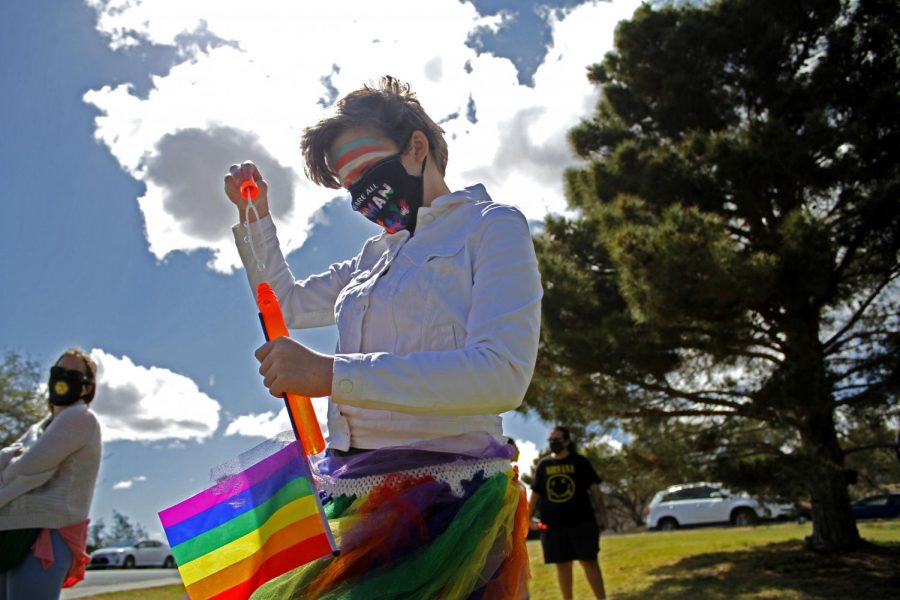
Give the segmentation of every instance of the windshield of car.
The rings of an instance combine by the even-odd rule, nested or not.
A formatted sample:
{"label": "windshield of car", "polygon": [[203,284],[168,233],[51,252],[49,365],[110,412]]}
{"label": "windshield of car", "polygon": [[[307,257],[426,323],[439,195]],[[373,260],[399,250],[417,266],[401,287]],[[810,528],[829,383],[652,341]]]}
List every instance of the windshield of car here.
{"label": "windshield of car", "polygon": [[860,505],[865,506],[886,506],[888,503],[888,498],[887,494],[882,496],[877,496],[865,498],[857,503]]}

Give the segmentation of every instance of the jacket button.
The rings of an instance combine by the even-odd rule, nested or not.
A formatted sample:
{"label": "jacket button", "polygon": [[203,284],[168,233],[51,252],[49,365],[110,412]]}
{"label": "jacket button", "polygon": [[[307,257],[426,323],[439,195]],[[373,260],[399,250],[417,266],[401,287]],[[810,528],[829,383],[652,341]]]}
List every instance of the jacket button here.
{"label": "jacket button", "polygon": [[349,394],[353,389],[353,385],[352,381],[348,379],[340,380],[339,387],[341,392]]}

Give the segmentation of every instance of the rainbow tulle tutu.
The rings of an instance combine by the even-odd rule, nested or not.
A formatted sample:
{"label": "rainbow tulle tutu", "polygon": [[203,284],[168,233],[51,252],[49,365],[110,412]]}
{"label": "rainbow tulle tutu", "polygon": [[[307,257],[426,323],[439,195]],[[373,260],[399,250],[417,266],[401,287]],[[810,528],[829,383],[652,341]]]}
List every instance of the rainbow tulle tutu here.
{"label": "rainbow tulle tutu", "polygon": [[344,457],[327,457],[314,466],[314,475],[325,496],[324,506],[341,555],[307,564],[267,583],[253,594],[253,599],[368,600],[477,600],[518,599],[527,597],[528,562],[525,541],[528,529],[528,510],[525,496],[509,460],[512,449],[485,433],[470,433],[407,446],[386,448]]}

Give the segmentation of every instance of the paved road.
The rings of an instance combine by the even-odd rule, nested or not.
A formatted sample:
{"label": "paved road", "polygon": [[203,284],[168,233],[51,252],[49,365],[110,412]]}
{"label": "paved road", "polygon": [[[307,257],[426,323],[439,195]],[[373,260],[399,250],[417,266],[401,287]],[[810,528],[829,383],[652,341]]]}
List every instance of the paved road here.
{"label": "paved road", "polygon": [[145,569],[133,569],[91,570],[87,571],[85,579],[72,588],[63,590],[61,598],[65,600],[106,593],[131,589],[147,588],[181,583],[177,569]]}

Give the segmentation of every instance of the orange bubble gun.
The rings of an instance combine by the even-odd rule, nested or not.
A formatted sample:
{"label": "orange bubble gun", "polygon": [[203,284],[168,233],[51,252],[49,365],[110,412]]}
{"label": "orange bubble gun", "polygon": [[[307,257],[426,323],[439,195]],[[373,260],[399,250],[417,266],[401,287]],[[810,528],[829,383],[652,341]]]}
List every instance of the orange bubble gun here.
{"label": "orange bubble gun", "polygon": [[251,201],[255,200],[258,196],[259,192],[259,188],[255,181],[253,181],[252,177],[241,182],[240,187],[241,196],[246,200]]}
{"label": "orange bubble gun", "polygon": [[[325,442],[309,397],[289,393],[284,395],[285,402],[295,435],[300,442],[306,454],[310,456],[318,454],[325,449]],[[267,341],[281,337],[290,337],[286,326],[278,300],[270,286],[267,282],[261,282],[257,289],[257,302],[261,324]]]}

